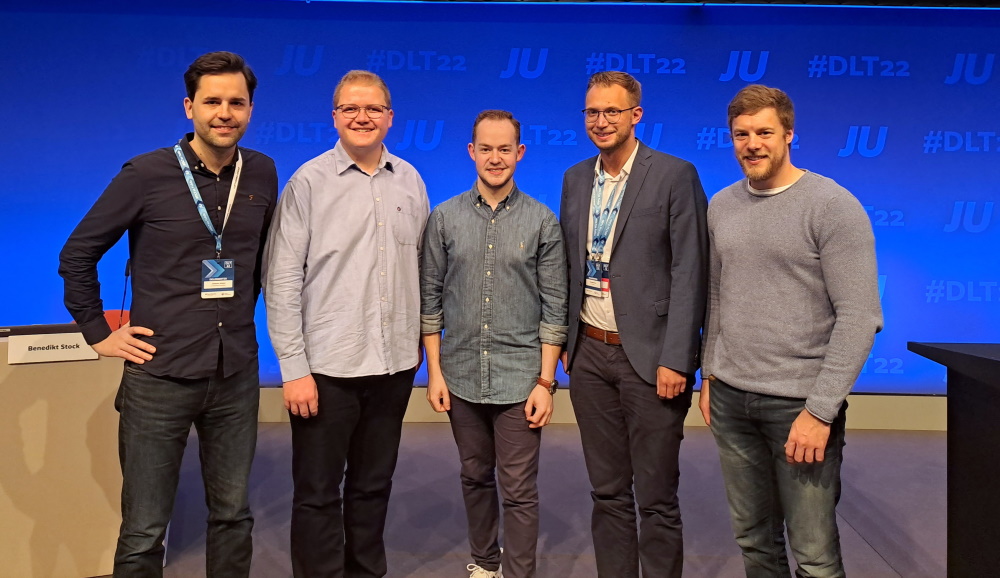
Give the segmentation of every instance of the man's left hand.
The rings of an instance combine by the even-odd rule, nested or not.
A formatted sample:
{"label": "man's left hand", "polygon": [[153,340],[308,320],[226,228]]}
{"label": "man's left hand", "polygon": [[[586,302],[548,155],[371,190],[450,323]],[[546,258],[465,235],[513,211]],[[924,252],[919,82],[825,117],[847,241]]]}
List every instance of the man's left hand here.
{"label": "man's left hand", "polygon": [[663,366],[657,367],[657,382],[656,384],[657,394],[660,399],[672,399],[685,391],[688,379],[685,375]]}
{"label": "man's left hand", "polygon": [[554,406],[552,396],[547,388],[537,384],[529,396],[525,406],[525,415],[531,429],[536,429],[546,426],[550,421]]}
{"label": "man's left hand", "polygon": [[820,420],[807,411],[804,408],[792,424],[785,447],[786,459],[788,463],[811,463],[824,461],[825,450],[830,433],[830,425]]}

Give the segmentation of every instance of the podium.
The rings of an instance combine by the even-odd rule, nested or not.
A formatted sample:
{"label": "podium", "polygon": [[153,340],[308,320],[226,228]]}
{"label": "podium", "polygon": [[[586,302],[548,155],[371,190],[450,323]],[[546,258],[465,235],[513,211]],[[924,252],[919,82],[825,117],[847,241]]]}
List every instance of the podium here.
{"label": "podium", "polygon": [[1000,446],[1000,344],[957,344],[908,342],[908,350],[947,366],[948,427],[947,440],[947,501],[948,505],[947,536],[947,560],[948,576],[959,577],[997,575],[996,549],[1000,539]]}
{"label": "podium", "polygon": [[113,404],[121,376],[123,360],[115,358],[8,366],[8,340],[0,338],[0,578],[76,578],[111,574],[120,521],[121,475],[117,452],[118,417]]}

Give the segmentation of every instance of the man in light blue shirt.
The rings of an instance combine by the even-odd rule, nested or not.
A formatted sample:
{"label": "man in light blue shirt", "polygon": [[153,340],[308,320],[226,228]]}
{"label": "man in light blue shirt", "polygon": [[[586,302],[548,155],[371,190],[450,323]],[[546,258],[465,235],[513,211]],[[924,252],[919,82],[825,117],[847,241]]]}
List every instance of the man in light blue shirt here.
{"label": "man in light blue shirt", "polygon": [[[479,176],[472,189],[447,201],[434,210],[425,229],[421,281],[421,330],[428,360],[428,401],[437,412],[448,411],[461,460],[461,479],[469,526],[469,539],[474,563],[467,566],[472,578],[499,578],[501,563],[506,578],[522,578],[535,576],[538,527],[538,499],[537,478],[541,428],[550,421],[557,361],[567,334],[567,283],[565,253],[559,224],[552,210],[519,190],[512,178],[518,161],[522,160],[526,146],[520,143],[520,124],[508,111],[486,110],[476,118],[469,150]],[[498,543],[499,508],[494,470],[500,482],[504,520],[504,551]]]}
{"label": "man in light blue shirt", "polygon": [[425,185],[414,167],[388,152],[382,142],[394,119],[389,91],[380,77],[364,70],[347,72],[334,91],[333,117],[340,139],[334,148],[304,164],[291,178],[281,196],[265,252],[264,286],[271,340],[278,357],[292,430],[294,496],[291,523],[292,564],[294,577],[338,576],[363,577],[383,576],[387,572],[383,532],[402,424],[419,358],[419,256],[421,237],[429,208]]}

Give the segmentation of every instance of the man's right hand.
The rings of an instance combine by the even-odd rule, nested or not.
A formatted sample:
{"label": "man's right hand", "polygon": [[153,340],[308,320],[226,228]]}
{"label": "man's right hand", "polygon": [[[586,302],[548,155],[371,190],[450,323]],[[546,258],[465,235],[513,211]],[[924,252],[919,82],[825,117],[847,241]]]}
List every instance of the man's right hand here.
{"label": "man's right hand", "polygon": [[451,409],[450,398],[450,393],[446,383],[442,375],[432,375],[433,372],[428,372],[427,399],[431,406],[435,412],[442,413]]}
{"label": "man's right hand", "polygon": [[128,322],[99,343],[91,346],[99,355],[107,357],[119,357],[137,364],[141,364],[151,360],[156,350],[154,346],[134,336],[139,335],[151,336],[155,333],[150,329],[143,327],[133,327]]}
{"label": "man's right hand", "polygon": [[699,408],[707,426],[710,426],[710,380],[706,379],[703,379],[699,398]]}
{"label": "man's right hand", "polygon": [[293,415],[308,418],[318,414],[318,391],[313,375],[309,374],[303,377],[283,383],[283,395],[285,408]]}
{"label": "man's right hand", "polygon": [[568,351],[564,350],[560,356],[560,360],[563,366],[564,372],[569,376],[568,359]]}

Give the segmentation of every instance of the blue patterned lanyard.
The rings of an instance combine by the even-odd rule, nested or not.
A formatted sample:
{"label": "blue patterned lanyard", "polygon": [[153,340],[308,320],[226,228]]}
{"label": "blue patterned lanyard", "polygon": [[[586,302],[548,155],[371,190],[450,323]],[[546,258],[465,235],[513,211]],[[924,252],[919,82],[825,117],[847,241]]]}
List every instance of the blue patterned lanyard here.
{"label": "blue patterned lanyard", "polygon": [[[198,213],[211,235],[215,238],[217,258],[221,258],[222,240],[222,233],[216,231],[194,180],[192,172],[179,143],[172,147],[183,171],[185,180],[196,206]],[[234,202],[242,168],[242,155],[237,148],[237,160],[222,228],[224,232]]]}
{"label": "blue patterned lanyard", "polygon": [[612,226],[619,211],[627,184],[627,177],[622,187],[620,193],[616,195],[620,182],[616,183],[610,192],[607,204],[602,209],[604,185],[606,178],[602,166],[598,171],[592,195],[593,226],[591,251],[593,260],[597,261],[602,258],[605,246],[611,231]]}

